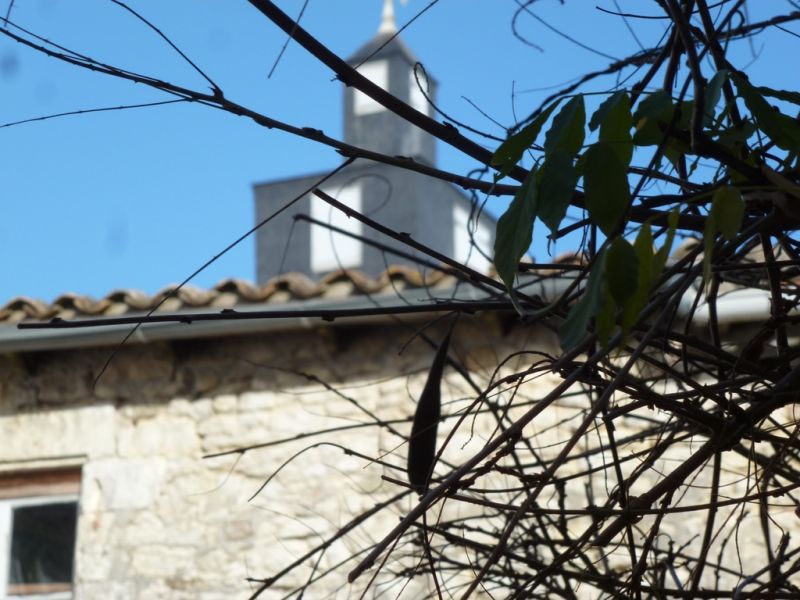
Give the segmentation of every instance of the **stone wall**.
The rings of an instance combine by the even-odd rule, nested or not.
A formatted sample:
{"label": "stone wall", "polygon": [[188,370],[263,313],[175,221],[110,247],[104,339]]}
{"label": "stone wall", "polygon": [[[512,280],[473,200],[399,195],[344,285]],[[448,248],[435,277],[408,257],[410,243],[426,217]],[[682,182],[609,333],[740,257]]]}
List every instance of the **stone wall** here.
{"label": "stone wall", "polygon": [[[0,469],[7,472],[64,464],[81,464],[82,474],[75,582],[75,598],[201,599],[246,598],[259,584],[248,580],[272,576],[375,502],[403,490],[384,478],[404,480],[405,447],[402,442],[434,351],[414,335],[417,325],[380,324],[369,326],[308,329],[263,335],[126,346],[117,354],[99,380],[94,380],[111,351],[100,349],[6,355],[0,361]],[[501,360],[520,348],[553,351],[553,334],[536,326],[507,330],[491,317],[462,324],[451,349],[481,387],[489,381]],[[311,562],[280,580],[264,598],[277,598],[382,539],[414,499],[408,494],[389,509],[329,547],[318,564]],[[556,454],[587,406],[587,397],[578,389],[529,425],[525,433],[545,457]],[[494,419],[481,416],[460,424],[443,457],[450,464],[460,464],[496,432]],[[511,383],[495,401],[513,414],[529,409],[558,381],[553,375],[541,375],[519,387]],[[443,401],[450,418],[439,430],[443,438],[476,395],[465,381],[449,368]],[[763,559],[764,549],[757,544],[759,520],[742,521],[738,538],[742,556]],[[682,517],[666,527],[677,543],[703,533],[703,513]],[[690,442],[665,455],[638,485],[645,488],[693,451]],[[723,472],[726,493],[733,497],[748,485],[745,460]],[[350,597],[345,567],[325,581],[325,593],[306,597]],[[684,503],[707,501],[709,473],[703,471],[684,492]],[[585,508],[587,491],[581,480],[566,480],[573,505]],[[405,589],[403,597],[417,598],[430,583],[418,577]],[[614,484],[600,477],[594,483],[600,505]],[[611,550],[607,558],[612,564],[629,560],[625,547]],[[501,375],[537,358],[522,355],[504,366]],[[400,587],[377,586],[374,596],[396,597]],[[588,517],[571,519],[570,528],[576,532],[590,524]],[[575,460],[558,473],[564,477],[587,464]],[[242,453],[207,456],[259,444],[272,444]],[[626,455],[648,445],[642,442],[624,445]],[[402,568],[407,565],[388,565],[385,578]],[[430,337],[441,340],[443,329],[432,328]],[[608,453],[594,456],[596,465],[609,460]],[[624,463],[625,475],[637,466],[636,460]],[[540,506],[555,506],[555,498],[547,497]],[[486,485],[513,485],[514,479]],[[649,517],[639,525],[645,532]]]}
{"label": "stone wall", "polygon": [[[120,350],[98,382],[94,378],[111,353],[109,348],[7,355],[0,362],[0,468],[5,472],[78,463],[82,470],[75,581],[76,598],[204,599],[246,598],[254,588],[246,579],[270,576],[305,551],[313,541],[336,530],[361,508],[373,506],[377,489],[398,490],[381,481],[385,473],[402,479],[405,452],[398,438],[372,420],[409,418],[434,351],[412,335],[416,326],[380,325],[372,327],[314,329],[268,335],[128,346]],[[473,369],[492,370],[497,357],[486,327],[498,332],[496,325],[487,322],[459,335],[454,348]],[[320,570],[356,552],[355,540],[377,539],[393,526],[396,510],[325,553]],[[342,427],[347,429],[244,453],[204,459],[205,455],[288,438],[304,433]],[[279,598],[303,581],[290,576],[275,586]],[[372,457],[388,451],[381,464],[368,462],[352,452]],[[309,449],[280,470],[287,458],[311,445]],[[272,474],[275,478],[252,501],[248,501]],[[463,384],[453,383],[450,396],[463,392]],[[394,429],[407,434],[409,423],[395,423]],[[348,595],[348,587],[339,576],[340,596]],[[397,510],[411,506],[407,496]],[[439,340],[441,330],[431,332]]]}

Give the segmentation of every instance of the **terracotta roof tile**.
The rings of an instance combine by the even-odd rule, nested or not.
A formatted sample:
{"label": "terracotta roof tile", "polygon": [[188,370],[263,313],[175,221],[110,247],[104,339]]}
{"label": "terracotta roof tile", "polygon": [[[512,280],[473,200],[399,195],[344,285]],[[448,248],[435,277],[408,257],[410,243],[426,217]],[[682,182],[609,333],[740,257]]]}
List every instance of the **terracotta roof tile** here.
{"label": "terracotta roof tile", "polygon": [[[239,279],[225,279],[210,289],[204,290],[190,285],[176,291],[177,285],[167,286],[152,296],[136,290],[116,290],[99,299],[73,293],[63,294],[50,303],[22,296],[13,298],[0,308],[0,324],[14,324],[24,320],[48,320],[56,317],[66,319],[85,317],[114,316],[147,312],[165,298],[165,302],[158,308],[158,312],[177,312],[183,310],[205,310],[212,311],[250,304],[281,304],[318,298],[332,300],[362,295],[388,294],[404,290],[430,287],[447,288],[455,285],[456,277],[444,271],[424,270],[407,266],[388,266],[376,279],[354,270],[343,270],[330,273],[316,283],[304,274],[292,272],[284,274],[259,285]],[[586,259],[581,253],[565,253],[555,257],[554,264],[585,265]],[[675,250],[672,258],[680,258],[699,241],[687,238]],[[800,285],[800,278],[793,270],[785,274],[784,287],[792,289]],[[528,271],[543,278],[558,277],[558,272],[552,269]],[[759,248],[748,255],[747,260],[764,260]],[[727,291],[742,286],[726,281],[720,291]],[[762,270],[754,270],[750,275],[756,282],[764,277]],[[776,258],[787,258],[782,250],[776,248]]]}
{"label": "terracotta roof tile", "polygon": [[375,279],[357,271],[339,271],[328,274],[316,283],[301,273],[289,273],[276,277],[261,285],[238,279],[225,279],[207,291],[190,285],[176,291],[177,285],[167,286],[151,296],[136,290],[116,290],[100,299],[73,293],[62,294],[50,303],[21,296],[12,299],[0,308],[0,324],[14,324],[24,320],[48,320],[54,318],[69,319],[83,317],[114,316],[149,311],[165,298],[165,302],[159,307],[158,312],[174,312],[190,309],[203,309],[214,310],[249,304],[279,304],[316,298],[334,299],[369,294],[391,293],[396,290],[449,285],[456,281],[452,276],[436,271],[422,273],[412,267],[390,266]]}

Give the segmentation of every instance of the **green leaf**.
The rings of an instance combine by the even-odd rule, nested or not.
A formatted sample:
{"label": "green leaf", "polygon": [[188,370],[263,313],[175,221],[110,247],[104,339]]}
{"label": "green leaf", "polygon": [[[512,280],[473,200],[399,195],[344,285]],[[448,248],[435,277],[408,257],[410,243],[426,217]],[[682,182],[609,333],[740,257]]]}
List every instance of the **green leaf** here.
{"label": "green leaf", "polygon": [[591,131],[595,131],[601,124],[605,120],[607,116],[617,105],[621,101],[623,97],[627,98],[627,93],[623,90],[614,93],[601,103],[598,108],[592,116],[589,123],[589,127]]}
{"label": "green leaf", "polygon": [[682,157],[685,157],[691,150],[688,145],[674,139],[670,139],[664,146],[664,155],[671,164],[675,170],[678,170],[678,166]]}
{"label": "green leaf", "polygon": [[715,140],[724,146],[734,154],[738,155],[745,142],[756,132],[756,126],[751,120],[743,120],[739,126],[734,126],[726,129],[720,130]]}
{"label": "green leaf", "polygon": [[674,207],[668,216],[668,228],[666,234],[666,239],[661,248],[657,251],[653,260],[652,277],[653,283],[660,276],[670,255],[678,224],[680,215],[680,211],[678,207]]}
{"label": "green leaf", "polygon": [[571,157],[565,149],[559,148],[547,157],[541,171],[541,179],[538,192],[538,218],[554,233],[558,230],[565,215],[577,183],[578,176]]}
{"label": "green leaf", "polygon": [[728,240],[732,240],[740,230],[745,210],[745,206],[739,189],[735,187],[726,186],[720,188],[714,193],[711,206],[710,217],[714,222],[718,231]]}
{"label": "green leaf", "polygon": [[626,167],[620,160],[613,148],[606,142],[601,141],[594,144],[587,150],[584,169],[584,184],[587,209],[589,213],[589,218],[607,235],[609,236],[629,205],[630,193],[627,177]]}
{"label": "green leaf", "polygon": [[583,95],[576,95],[568,101],[554,118],[552,124],[545,137],[544,149],[547,157],[558,149],[564,149],[569,156],[574,156],[582,147],[585,134],[585,109]]}
{"label": "green leaf", "polygon": [[683,101],[675,107],[679,114],[677,120],[673,125],[676,129],[689,130],[691,126],[691,121],[693,114],[695,104],[693,100],[686,100],[688,101]]}
{"label": "green leaf", "polygon": [[[752,120],[744,119],[739,126],[734,126],[720,131],[716,137],[715,141],[723,146],[733,155],[742,155],[748,139],[752,137],[757,130],[755,123]],[[726,170],[732,183],[737,184],[746,184],[750,179],[729,166]],[[752,153],[745,154],[744,163],[756,168],[759,168]]]}
{"label": "green leaf", "polygon": [[530,245],[533,231],[533,226],[537,210],[537,193],[536,170],[531,170],[527,178],[520,187],[506,212],[500,218],[497,223],[494,250],[495,254],[494,261],[498,274],[509,289],[513,287],[518,268],[518,262]]}
{"label": "green leaf", "polygon": [[633,246],[636,257],[638,274],[635,292],[625,305],[623,309],[622,322],[623,333],[626,335],[638,319],[641,311],[649,298],[650,290],[655,279],[660,273],[655,273],[654,267],[656,263],[653,247],[653,239],[649,220],[642,225]]}
{"label": "green leaf", "polygon": [[617,154],[623,164],[627,167],[630,163],[633,152],[633,146],[631,133],[632,119],[630,101],[627,94],[623,93],[618,99],[615,105],[609,108],[600,126],[599,140],[609,144]]}
{"label": "green leaf", "polygon": [[722,88],[728,76],[728,70],[722,69],[715,74],[707,84],[705,89],[703,125],[706,127],[710,126],[714,121],[716,112],[716,106],[721,96]]}
{"label": "green leaf", "polygon": [[448,352],[451,330],[439,345],[430,369],[427,380],[416,407],[408,448],[407,471],[410,484],[418,491],[426,491],[435,462],[436,452],[437,429],[441,414],[441,381]]}
{"label": "green leaf", "polygon": [[704,243],[703,276],[704,284],[710,281],[712,271],[711,266],[713,249],[717,232],[721,232],[724,238],[729,240],[733,239],[740,230],[744,214],[745,206],[739,189],[731,186],[720,187],[715,191],[703,234]]}
{"label": "green leaf", "polygon": [[665,134],[659,126],[659,122],[666,126],[670,123],[674,109],[670,95],[665,90],[659,90],[640,101],[634,114],[633,119],[636,129],[633,139],[634,144],[641,146],[659,145]]}
{"label": "green leaf", "polygon": [[788,151],[795,151],[800,150],[800,121],[784,114],[769,104],[759,92],[744,78],[734,72],[731,76],[739,94],[754,117],[759,128],[779,147]]}
{"label": "green leaf", "polygon": [[560,342],[565,351],[575,347],[587,334],[590,321],[603,306],[605,282],[604,276],[605,266],[605,253],[599,255],[588,277],[583,294],[570,311],[567,317],[560,327],[559,334]]}
{"label": "green leaf", "polygon": [[605,286],[602,305],[595,318],[595,326],[601,346],[606,347],[615,328],[616,305],[608,290],[608,286]]}
{"label": "green leaf", "polygon": [[500,170],[495,180],[501,179],[511,172],[521,159],[524,152],[533,145],[541,130],[560,100],[556,100],[536,117],[532,122],[517,133],[511,136],[498,147],[491,159],[491,164]]}
{"label": "green leaf", "polygon": [[653,117],[671,117],[673,109],[673,104],[671,96],[664,90],[658,90],[646,96],[640,101],[634,114],[634,119],[638,128],[642,119]]}
{"label": "green leaf", "polygon": [[607,285],[611,296],[618,306],[623,306],[635,294],[638,283],[638,261],[636,252],[629,242],[620,236],[614,239],[609,246],[605,262]]}

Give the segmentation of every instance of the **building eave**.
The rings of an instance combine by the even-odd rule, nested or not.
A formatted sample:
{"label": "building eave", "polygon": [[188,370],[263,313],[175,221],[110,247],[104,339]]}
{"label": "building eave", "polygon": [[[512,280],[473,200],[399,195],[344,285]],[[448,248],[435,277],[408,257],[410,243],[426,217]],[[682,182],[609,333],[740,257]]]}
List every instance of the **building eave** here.
{"label": "building eave", "polygon": [[[327,326],[372,326],[391,321],[394,316],[388,314],[339,318],[330,323],[317,316],[301,316],[269,318],[205,320],[188,323],[166,322],[142,324],[127,343],[137,343],[257,335]],[[469,302],[492,300],[486,293],[462,282],[458,287],[450,285],[430,287],[407,288],[400,291],[386,291],[376,294],[360,294],[337,298],[324,297],[294,300],[282,303],[268,302],[238,303],[233,308],[237,313],[260,312],[282,313],[294,310],[312,313],[327,310],[355,311],[378,307],[386,308],[430,304],[436,299],[458,300]],[[0,324],[0,352],[9,353],[65,350],[118,345],[132,330],[130,323],[71,328],[20,329],[15,323]],[[754,323],[768,319],[771,311],[771,296],[768,291],[755,288],[739,288],[720,295],[716,300],[716,320],[722,327]],[[527,294],[539,297],[547,303],[559,298],[574,279],[571,275],[546,277],[529,275],[530,281],[519,288]],[[707,301],[694,302],[700,289],[692,286],[680,300],[676,316],[684,322],[691,317],[692,327],[706,327],[710,321],[711,311]],[[207,306],[170,311],[173,315],[187,316],[212,313]],[[431,318],[434,311],[407,314],[402,318],[420,321]],[[90,316],[81,316],[69,320],[77,322],[94,318]],[[146,313],[126,313],[126,317],[135,317]]]}
{"label": "building eave", "polygon": [[[141,324],[127,343],[146,343],[165,341],[255,335],[328,326],[375,325],[391,321],[392,315],[344,317],[331,323],[317,317],[268,318],[207,320],[188,323],[174,322]],[[5,324],[0,326],[0,352],[9,353],[64,350],[84,348],[116,346],[134,329],[132,325],[101,325],[89,327],[67,328],[20,329],[17,325]],[[283,312],[294,309],[311,312],[321,310],[353,310],[380,307],[406,306],[431,302],[431,290],[421,289],[403,290],[401,299],[397,294],[364,295],[332,300],[324,298],[289,302],[282,304],[243,304],[235,307],[236,313],[261,312]],[[486,295],[466,285],[459,288],[435,289],[436,297],[467,301],[486,300]],[[170,314],[189,317],[194,314],[209,314],[207,309],[184,309]],[[418,320],[430,318],[432,313],[422,312],[403,317]],[[88,318],[81,317],[70,320],[79,322]]]}

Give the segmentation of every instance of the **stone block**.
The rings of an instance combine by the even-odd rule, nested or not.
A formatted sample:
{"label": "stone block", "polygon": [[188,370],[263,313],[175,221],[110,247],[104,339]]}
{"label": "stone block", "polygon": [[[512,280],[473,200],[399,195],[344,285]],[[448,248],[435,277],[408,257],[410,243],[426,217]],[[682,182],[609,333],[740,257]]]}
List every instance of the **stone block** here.
{"label": "stone block", "polygon": [[213,436],[234,439],[243,428],[240,422],[240,417],[236,414],[224,414],[222,415],[213,415],[201,421],[198,425],[197,430],[199,434],[204,437]]}
{"label": "stone block", "polygon": [[131,566],[133,575],[153,579],[177,578],[194,571],[192,567],[196,552],[193,547],[173,546],[165,544],[161,545],[147,545],[138,547],[132,552]]}
{"label": "stone block", "polygon": [[237,409],[237,397],[232,394],[223,394],[214,398],[212,403],[214,411],[218,413],[226,413],[235,412]]}
{"label": "stone block", "polygon": [[161,492],[165,469],[165,464],[162,459],[155,458],[151,459],[110,459],[91,462],[84,467],[84,486],[82,500],[90,510],[112,510],[141,509],[150,506]]}
{"label": "stone block", "polygon": [[211,398],[202,397],[204,398],[192,399],[181,398],[172,400],[168,405],[169,412],[177,416],[184,416],[189,417],[196,421],[200,421],[207,418],[213,414],[213,402]]}
{"label": "stone block", "polygon": [[172,580],[151,582],[141,588],[138,598],[140,600],[196,600],[197,596],[196,591],[189,589],[181,589],[181,587],[191,587],[191,582],[184,583],[181,579],[174,579]]}
{"label": "stone block", "polygon": [[74,600],[98,600],[121,599],[131,599],[139,597],[135,583],[131,581],[118,581],[86,582],[77,580],[75,585],[74,592]]}
{"label": "stone block", "polygon": [[46,404],[64,404],[85,401],[91,397],[91,389],[92,377],[90,369],[84,364],[79,364],[75,360],[52,357],[52,360],[45,361],[41,364],[34,380],[39,402]]}
{"label": "stone block", "polygon": [[270,410],[275,408],[276,404],[275,394],[269,392],[259,391],[253,391],[241,394],[239,398],[239,407],[241,411],[255,411]]}
{"label": "stone block", "polygon": [[4,461],[29,460],[43,457],[84,455],[91,457],[101,457],[114,454],[114,435],[115,429],[114,406],[102,405],[78,407],[70,410],[54,410],[8,415],[0,417],[0,460]]}
{"label": "stone block", "polygon": [[[131,546],[138,546],[148,544],[160,544],[166,541],[168,534],[168,529],[163,521],[158,515],[151,511],[147,510],[143,510],[134,515],[121,532],[121,541],[124,545]],[[171,534],[168,538],[172,539]]]}
{"label": "stone block", "polygon": [[75,581],[96,582],[106,581],[110,578],[114,561],[113,548],[113,537],[117,535],[116,522],[113,512],[86,512],[82,509],[78,523],[75,563]]}
{"label": "stone block", "polygon": [[171,416],[163,413],[152,418],[143,419],[133,423],[123,421],[119,426],[118,452],[121,457],[161,457],[172,458],[184,456],[199,456],[200,446],[194,420],[188,417]]}

